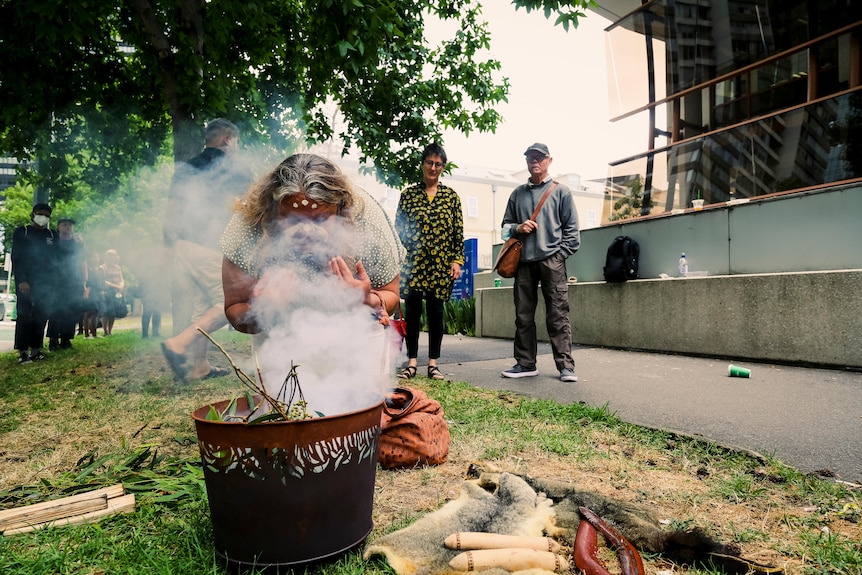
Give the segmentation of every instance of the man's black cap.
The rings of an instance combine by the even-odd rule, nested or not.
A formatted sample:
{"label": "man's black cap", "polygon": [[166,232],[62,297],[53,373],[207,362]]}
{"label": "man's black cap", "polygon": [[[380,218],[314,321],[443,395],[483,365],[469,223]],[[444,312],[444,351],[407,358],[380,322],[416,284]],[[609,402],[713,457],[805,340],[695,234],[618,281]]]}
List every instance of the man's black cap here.
{"label": "man's black cap", "polygon": [[528,155],[532,151],[538,152],[546,156],[550,156],[549,150],[546,144],[540,143],[535,143],[529,147],[524,153],[524,155]]}

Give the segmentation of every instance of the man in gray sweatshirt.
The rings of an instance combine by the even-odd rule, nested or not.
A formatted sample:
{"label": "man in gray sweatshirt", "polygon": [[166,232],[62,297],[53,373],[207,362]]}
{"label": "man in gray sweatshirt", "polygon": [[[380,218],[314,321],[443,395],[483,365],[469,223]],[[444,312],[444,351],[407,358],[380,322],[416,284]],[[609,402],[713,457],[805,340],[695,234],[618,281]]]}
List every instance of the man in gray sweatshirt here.
{"label": "man in gray sweatshirt", "polygon": [[538,343],[535,316],[540,285],[546,308],[546,324],[556,366],[561,382],[577,382],[571,351],[571,329],[569,311],[566,259],[578,250],[580,241],[577,213],[570,190],[557,182],[534,221],[531,217],[542,196],[554,183],[549,175],[549,169],[553,160],[545,143],[535,143],[526,150],[525,155],[530,178],[528,182],[517,187],[510,196],[502,222],[502,239],[517,236],[523,243],[520,261],[514,280],[514,301],[516,313],[516,330],[514,344],[514,357],[517,363],[511,368],[502,372],[503,377],[518,378],[538,375],[536,360]]}

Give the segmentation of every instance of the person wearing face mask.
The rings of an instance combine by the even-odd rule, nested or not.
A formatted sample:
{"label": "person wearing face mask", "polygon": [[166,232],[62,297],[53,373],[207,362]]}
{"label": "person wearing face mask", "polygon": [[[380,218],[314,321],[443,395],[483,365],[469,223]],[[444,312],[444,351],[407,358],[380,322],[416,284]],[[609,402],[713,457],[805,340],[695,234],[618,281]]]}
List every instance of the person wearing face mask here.
{"label": "person wearing face mask", "polygon": [[17,300],[17,317],[15,331],[14,349],[19,353],[18,363],[23,364],[47,359],[42,350],[47,320],[53,304],[57,234],[49,228],[52,209],[48,204],[38,203],[33,206],[30,224],[16,228],[13,233],[11,257]]}
{"label": "person wearing face mask", "polygon": [[[224,312],[221,282],[221,255],[219,239],[232,214],[233,205],[252,181],[251,172],[238,160],[239,130],[233,123],[218,117],[208,122],[205,131],[205,147],[202,152],[188,161],[177,165],[171,187],[163,233],[165,244],[173,258],[171,296],[174,336],[161,343],[162,350],[168,364],[178,379],[204,379],[226,375],[230,371],[210,365],[207,355],[211,345],[198,329],[211,333],[227,325]],[[185,366],[190,359],[191,367]]]}

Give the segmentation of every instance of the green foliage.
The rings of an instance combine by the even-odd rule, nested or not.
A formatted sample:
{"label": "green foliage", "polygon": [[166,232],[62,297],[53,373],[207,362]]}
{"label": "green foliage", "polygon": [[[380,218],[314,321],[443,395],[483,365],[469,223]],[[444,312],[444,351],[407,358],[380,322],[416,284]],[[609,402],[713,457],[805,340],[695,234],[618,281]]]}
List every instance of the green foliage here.
{"label": "green foliage", "polygon": [[[444,302],[444,328],[446,333],[450,335],[460,335],[475,336],[475,298],[471,298],[451,300]],[[423,307],[420,319],[421,330],[427,331],[428,327],[426,308],[423,301]]]}
{"label": "green foliage", "polygon": [[542,10],[546,18],[550,19],[556,13],[555,25],[562,25],[567,32],[570,26],[577,29],[580,18],[586,17],[585,8],[594,8],[599,4],[594,0],[514,0],[512,3],[519,7],[524,7],[528,13],[534,10]]}
{"label": "green foliage", "polygon": [[453,335],[461,334],[468,336],[475,336],[475,297],[470,298],[451,300],[444,302],[444,323],[448,334]]}
{"label": "green foliage", "polygon": [[756,498],[766,492],[765,488],[761,485],[759,485],[758,481],[747,475],[736,475],[716,488],[716,492],[727,499],[736,502],[744,501]]}
{"label": "green foliage", "polygon": [[[103,197],[113,194],[112,183],[137,166],[154,166],[172,135],[174,159],[188,159],[201,148],[203,122],[218,115],[230,119],[241,128],[245,142],[269,142],[283,153],[301,142],[316,143],[340,137],[344,151],[357,150],[362,159],[374,161],[382,179],[392,184],[419,179],[417,155],[428,142],[440,139],[443,129],[493,131],[501,118],[495,106],[506,99],[509,81],[499,76],[500,63],[486,56],[491,43],[480,7],[467,0],[430,4],[417,0],[261,0],[257,2],[177,0],[92,2],[88,0],[49,0],[42,2],[1,2],[0,19],[8,24],[0,45],[0,151],[21,159],[38,159],[38,171],[31,174],[31,183],[50,189],[53,198],[70,198],[81,178]],[[434,47],[426,41],[425,22],[429,17],[451,22],[458,26],[453,35]]]}
{"label": "green foliage", "polygon": [[805,571],[806,574],[828,575],[832,574],[837,575],[862,573],[862,548],[859,541],[854,541],[843,535],[826,531],[816,531],[801,534],[806,547],[805,553],[810,565]]}

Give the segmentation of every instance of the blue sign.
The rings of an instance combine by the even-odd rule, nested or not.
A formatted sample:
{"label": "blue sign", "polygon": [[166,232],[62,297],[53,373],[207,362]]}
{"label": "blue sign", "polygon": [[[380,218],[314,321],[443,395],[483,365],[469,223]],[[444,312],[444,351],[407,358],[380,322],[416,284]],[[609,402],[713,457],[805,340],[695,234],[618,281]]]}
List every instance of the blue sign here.
{"label": "blue sign", "polygon": [[451,299],[468,299],[472,297],[474,292],[474,275],[478,270],[478,240],[475,238],[464,239],[464,251],[465,261],[462,267],[460,278],[454,282],[453,291]]}

